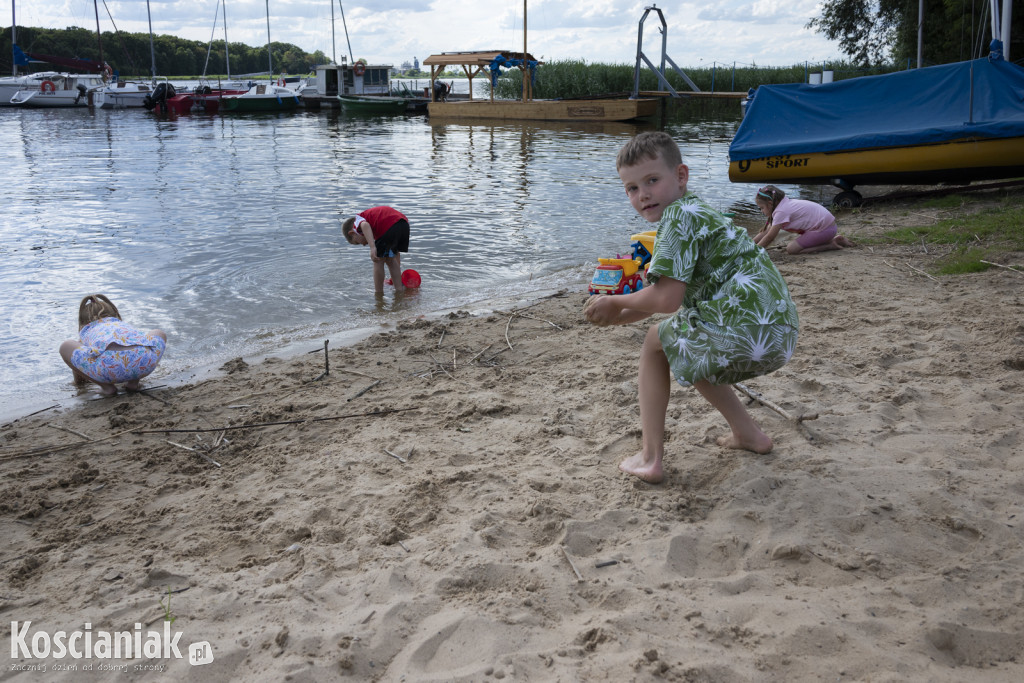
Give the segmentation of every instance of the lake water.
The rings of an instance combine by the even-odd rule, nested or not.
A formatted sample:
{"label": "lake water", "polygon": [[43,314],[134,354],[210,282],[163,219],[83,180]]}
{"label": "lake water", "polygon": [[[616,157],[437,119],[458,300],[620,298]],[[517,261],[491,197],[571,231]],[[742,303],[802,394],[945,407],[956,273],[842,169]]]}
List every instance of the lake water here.
{"label": "lake water", "polygon": [[[616,150],[631,136],[653,124],[432,124],[424,117],[350,118],[335,110],[259,115],[158,117],[144,110],[24,110],[4,106],[0,111],[0,141],[7,180],[0,226],[0,283],[6,308],[0,339],[0,416],[5,419],[55,404],[72,405],[79,394],[56,350],[61,340],[77,337],[77,307],[85,293],[107,293],[130,324],[167,331],[169,351],[148,384],[180,382],[230,359],[317,349],[329,338],[333,347],[402,318],[459,309],[481,310],[497,299],[507,306],[556,288],[585,284],[598,257],[629,252],[629,235],[651,228],[633,213],[613,167]],[[410,217],[412,244],[402,264],[422,274],[422,288],[406,297],[375,299],[367,249],[348,245],[340,234],[341,219],[380,203],[394,206]],[[727,180],[727,149],[738,122],[737,117],[714,121],[673,116],[665,128],[680,143],[691,169],[691,187],[720,210],[737,212],[737,222],[756,223],[751,187]],[[799,197],[800,187],[784,188]]]}

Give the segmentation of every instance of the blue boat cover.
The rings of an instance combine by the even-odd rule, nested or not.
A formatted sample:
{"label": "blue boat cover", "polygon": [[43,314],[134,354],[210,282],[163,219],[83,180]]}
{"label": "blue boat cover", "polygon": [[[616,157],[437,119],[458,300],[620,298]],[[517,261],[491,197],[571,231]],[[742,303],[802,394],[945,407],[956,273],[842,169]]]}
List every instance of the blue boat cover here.
{"label": "blue boat cover", "polygon": [[729,148],[730,162],[749,160],[770,156],[854,150],[925,144],[968,138],[998,138],[1024,136],[1024,67],[999,59],[980,59],[875,76],[860,77],[826,84],[762,85],[757,89]]}

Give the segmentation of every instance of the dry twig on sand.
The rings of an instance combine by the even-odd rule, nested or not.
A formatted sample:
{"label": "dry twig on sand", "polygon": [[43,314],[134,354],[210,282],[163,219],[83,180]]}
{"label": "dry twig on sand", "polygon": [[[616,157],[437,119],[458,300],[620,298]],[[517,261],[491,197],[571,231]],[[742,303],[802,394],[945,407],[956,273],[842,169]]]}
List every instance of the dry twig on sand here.
{"label": "dry twig on sand", "polygon": [[1004,265],[988,261],[983,259],[979,259],[981,263],[1012,271],[1018,274],[1024,275],[1024,271],[1017,269],[1021,266]]}
{"label": "dry twig on sand", "polygon": [[378,379],[346,400],[348,402],[353,400],[361,396],[381,382],[382,380]]}
{"label": "dry twig on sand", "polygon": [[569,564],[575,574],[577,578],[578,582],[583,582],[584,578],[577,568],[571,557],[565,547],[566,546],[559,546]]}
{"label": "dry twig on sand", "polygon": [[766,398],[758,392],[754,391],[740,383],[732,385],[743,394],[780,414],[784,418],[797,424],[810,420],[814,420],[818,418],[818,413],[804,413],[795,417],[776,404]]}

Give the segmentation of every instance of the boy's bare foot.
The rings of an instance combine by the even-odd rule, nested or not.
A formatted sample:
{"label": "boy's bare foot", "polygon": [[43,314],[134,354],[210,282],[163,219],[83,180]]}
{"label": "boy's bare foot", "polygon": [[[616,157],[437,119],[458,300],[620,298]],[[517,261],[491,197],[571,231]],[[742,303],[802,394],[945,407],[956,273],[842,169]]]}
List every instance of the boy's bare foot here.
{"label": "boy's bare foot", "polygon": [[848,238],[842,235],[837,235],[833,240],[834,243],[841,248],[857,246],[854,242]]}
{"label": "boy's bare foot", "polygon": [[118,392],[116,386],[111,384],[100,384],[100,394],[105,397],[111,397],[117,395]]}
{"label": "boy's bare foot", "polygon": [[765,454],[771,451],[773,446],[772,439],[765,434],[761,433],[760,435],[754,435],[749,438],[742,439],[734,434],[720,437],[715,441],[721,447],[751,451],[760,454]]}
{"label": "boy's bare foot", "polygon": [[622,461],[619,465],[619,469],[627,474],[631,474],[646,482],[654,484],[661,483],[664,479],[664,473],[660,459],[648,462],[644,457],[642,451]]}
{"label": "boy's bare foot", "polygon": [[132,380],[125,383],[124,386],[125,390],[131,392],[136,392],[140,390],[140,380]]}

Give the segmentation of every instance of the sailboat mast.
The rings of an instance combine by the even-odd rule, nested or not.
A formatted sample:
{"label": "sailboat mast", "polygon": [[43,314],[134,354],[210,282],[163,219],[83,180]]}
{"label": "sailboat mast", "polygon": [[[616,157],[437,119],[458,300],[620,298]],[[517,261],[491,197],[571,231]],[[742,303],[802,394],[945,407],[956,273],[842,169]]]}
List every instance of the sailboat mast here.
{"label": "sailboat mast", "polygon": [[230,70],[230,62],[228,44],[226,10],[226,0],[222,1],[224,24],[225,56],[226,72],[226,76],[229,81],[231,77]]}
{"label": "sailboat mast", "polygon": [[267,45],[268,49],[268,57],[269,77],[272,82],[273,80],[273,72],[271,52],[270,27],[269,12],[269,0],[266,0],[266,16],[268,37],[268,41]]}
{"label": "sailboat mast", "polygon": [[341,5],[341,0],[339,0],[339,6],[343,22],[343,26],[345,33],[347,46],[348,46],[350,64],[355,62],[351,47],[351,44],[349,38],[342,3]]}
{"label": "sailboat mast", "polygon": [[100,29],[100,25],[98,13],[98,3],[94,0],[94,8],[96,20],[97,30],[97,36],[99,52],[99,59],[100,65],[104,63],[102,48],[102,42]]}
{"label": "sailboat mast", "polygon": [[12,0],[11,4],[12,10],[12,29],[11,33],[12,49],[12,75],[17,76],[18,71],[16,58],[14,58],[14,48],[16,45],[16,26],[15,1]]}
{"label": "sailboat mast", "polygon": [[330,2],[331,12],[331,22],[332,44],[332,62],[336,64],[336,56],[335,33],[335,23],[333,7],[333,2],[334,1]]}
{"label": "sailboat mast", "polygon": [[1003,56],[1006,61],[1010,61],[1010,32],[1012,12],[1012,4],[1011,0],[1003,0],[1003,4],[1001,34],[1001,38],[1003,45]]}
{"label": "sailboat mast", "polygon": [[522,99],[525,103],[528,99],[527,94],[528,89],[526,57],[527,53],[527,0],[523,0],[524,7],[523,24],[523,58],[522,76],[523,80],[522,89]]}
{"label": "sailboat mast", "polygon": [[151,53],[151,71],[152,79],[155,85],[156,77],[155,50],[152,26],[150,7],[150,2],[147,0],[147,13],[149,25],[149,29]]}

